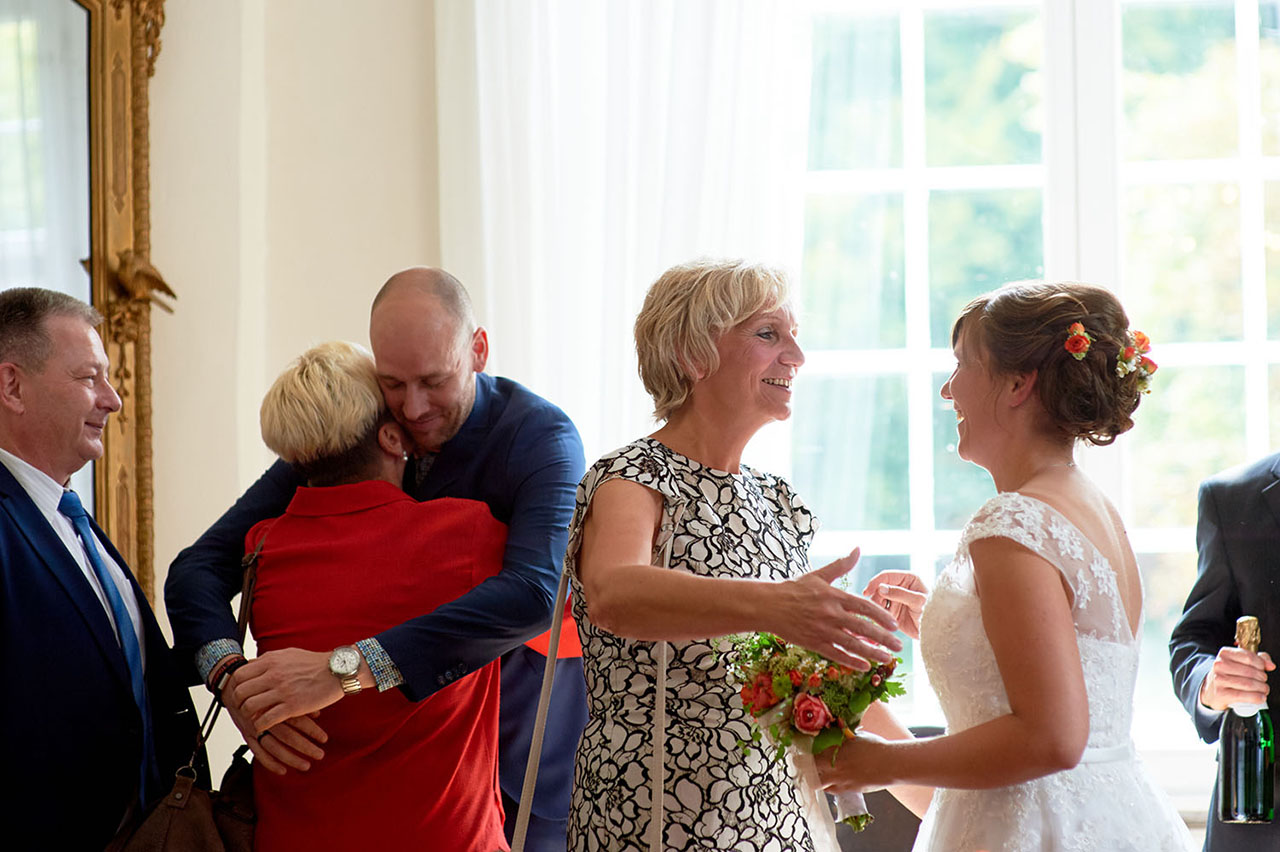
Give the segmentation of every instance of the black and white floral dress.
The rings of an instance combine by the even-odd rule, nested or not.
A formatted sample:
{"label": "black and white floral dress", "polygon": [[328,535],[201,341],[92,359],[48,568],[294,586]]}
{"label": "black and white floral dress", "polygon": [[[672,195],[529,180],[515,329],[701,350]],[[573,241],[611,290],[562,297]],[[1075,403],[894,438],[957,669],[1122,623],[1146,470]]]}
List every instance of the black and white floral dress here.
{"label": "black and white floral dress", "polygon": [[[603,457],[591,467],[579,486],[565,565],[573,585],[573,604],[582,643],[590,717],[578,748],[569,825],[570,850],[647,850],[652,802],[650,768],[653,760],[658,648],[668,645],[665,703],[663,848],[669,850],[725,849],[746,852],[814,850],[800,802],[784,766],[769,762],[757,749],[745,757],[737,743],[750,738],[750,727],[736,687],[730,681],[717,639],[658,643],[620,638],[593,625],[576,569],[584,518],[597,487],[613,478],[629,480],[659,492],[664,497],[664,517],[675,521],[669,568],[709,577],[785,579],[808,570],[807,551],[817,523],[784,480],[743,467],[738,475],[717,471],[677,453],[652,438],[643,438]],[[660,564],[668,533],[660,530],[653,563]]]}

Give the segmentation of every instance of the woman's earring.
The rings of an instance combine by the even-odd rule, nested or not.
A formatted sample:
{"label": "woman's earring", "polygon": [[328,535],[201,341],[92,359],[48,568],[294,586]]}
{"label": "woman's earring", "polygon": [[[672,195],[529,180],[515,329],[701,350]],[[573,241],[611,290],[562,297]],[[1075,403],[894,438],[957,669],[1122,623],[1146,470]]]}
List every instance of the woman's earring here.
{"label": "woman's earring", "polygon": [[409,459],[409,455],[406,451],[402,451],[402,460],[407,462]]}

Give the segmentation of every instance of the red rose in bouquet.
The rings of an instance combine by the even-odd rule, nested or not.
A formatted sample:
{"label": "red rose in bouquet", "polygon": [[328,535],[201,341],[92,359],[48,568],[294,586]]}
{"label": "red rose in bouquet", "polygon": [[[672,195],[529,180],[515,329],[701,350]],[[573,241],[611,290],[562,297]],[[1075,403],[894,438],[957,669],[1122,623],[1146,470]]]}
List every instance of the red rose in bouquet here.
{"label": "red rose in bouquet", "polygon": [[793,703],[792,712],[792,722],[797,731],[810,736],[815,736],[835,721],[830,711],[820,697],[806,692],[797,695]]}
{"label": "red rose in bouquet", "polygon": [[[836,749],[852,735],[870,702],[906,693],[901,683],[892,679],[898,660],[861,672],[827,660],[819,654],[788,644],[772,634],[759,633],[732,638],[731,674],[739,684],[742,703],[753,723],[752,740],[739,744],[748,751],[754,746],[765,746],[765,753],[775,760],[787,759],[793,767],[798,765],[797,757],[812,770],[814,756]],[[859,830],[871,820],[860,797],[854,793],[847,804],[838,803],[839,820]],[[818,810],[826,809],[825,798],[819,797]]]}

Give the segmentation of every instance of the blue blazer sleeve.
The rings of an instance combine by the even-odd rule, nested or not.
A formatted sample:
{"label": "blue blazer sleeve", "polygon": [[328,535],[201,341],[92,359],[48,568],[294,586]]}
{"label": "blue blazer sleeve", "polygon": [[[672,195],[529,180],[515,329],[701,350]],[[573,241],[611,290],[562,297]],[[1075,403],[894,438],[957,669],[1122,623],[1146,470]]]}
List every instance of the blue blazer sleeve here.
{"label": "blue blazer sleeve", "polygon": [[1190,592],[1181,618],[1173,630],[1170,641],[1171,669],[1175,691],[1190,715],[1202,740],[1209,743],[1217,742],[1222,714],[1201,706],[1199,699],[1200,688],[1220,648],[1234,642],[1234,623],[1241,613],[1241,606],[1228,553],[1218,491],[1213,482],[1207,482],[1200,487],[1197,531],[1198,577]]}
{"label": "blue blazer sleeve", "polygon": [[281,460],[269,468],[194,544],[180,552],[171,565],[164,589],[165,601],[173,631],[176,657],[182,661],[190,682],[198,682],[194,666],[194,654],[202,646],[215,639],[235,638],[238,634],[236,619],[229,602],[240,590],[242,581],[241,565],[247,533],[256,522],[283,514],[297,487],[304,483],[291,467]]}
{"label": "blue blazer sleeve", "polygon": [[502,481],[487,484],[511,496],[511,511],[502,571],[463,596],[429,613],[375,636],[399,668],[406,682],[400,687],[409,699],[419,701],[547,629],[567,540],[577,484],[585,471],[582,443],[575,427],[560,410],[548,407],[537,416],[528,418],[514,435],[502,459]]}

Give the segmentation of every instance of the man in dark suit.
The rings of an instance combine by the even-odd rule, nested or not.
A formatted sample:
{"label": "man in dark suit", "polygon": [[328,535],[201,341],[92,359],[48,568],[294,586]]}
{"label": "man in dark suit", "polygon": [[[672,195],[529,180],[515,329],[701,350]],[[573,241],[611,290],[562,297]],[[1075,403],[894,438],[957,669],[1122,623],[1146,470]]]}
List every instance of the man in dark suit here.
{"label": "man in dark suit", "polygon": [[[1217,742],[1224,709],[1235,703],[1269,704],[1274,720],[1277,703],[1269,698],[1268,675],[1276,669],[1272,658],[1280,648],[1280,526],[1280,453],[1232,470],[1207,479],[1200,488],[1197,539],[1200,572],[1169,642],[1175,691],[1193,719],[1197,731],[1204,742]],[[1217,816],[1218,791],[1216,785],[1209,809],[1205,848],[1209,852],[1243,852],[1280,849],[1280,820],[1269,825],[1221,823]],[[1236,619],[1247,614],[1259,618],[1262,639],[1258,655],[1234,647]]]}
{"label": "man in dark suit", "polygon": [[[475,324],[468,296],[459,282],[443,270],[416,268],[393,275],[375,298],[371,312],[370,338],[383,394],[392,413],[414,442],[414,458],[406,469],[405,490],[421,501],[445,496],[482,500],[509,529],[502,570],[454,602],[357,643],[358,671],[346,678],[347,689],[398,687],[410,700],[420,700],[501,657],[499,763],[509,836],[513,825],[545,656],[524,644],[548,627],[578,481],[584,472],[583,448],[575,427],[559,409],[514,382],[483,373],[488,353],[487,332]],[[342,667],[326,655],[285,648],[244,664],[228,602],[240,587],[240,560],[248,530],[258,521],[282,514],[302,480],[290,466],[278,461],[171,567],[165,596],[179,649],[194,654],[200,679],[220,689],[228,709],[264,768],[305,770],[320,755],[314,723],[303,714],[325,707],[343,695]],[[564,850],[574,752],[587,716],[581,660],[560,654],[527,849]]]}
{"label": "man in dark suit", "polygon": [[195,722],[188,691],[177,676],[167,645],[149,605],[120,554],[84,510],[76,493],[65,489],[72,474],[103,453],[103,431],[109,415],[120,409],[120,400],[109,383],[107,359],[95,327],[102,319],[91,307],[65,294],[34,288],[0,291],[0,605],[0,645],[11,668],[0,682],[0,730],[5,731],[6,849],[102,849],[130,814],[167,792],[175,769],[187,761],[194,745]]}

